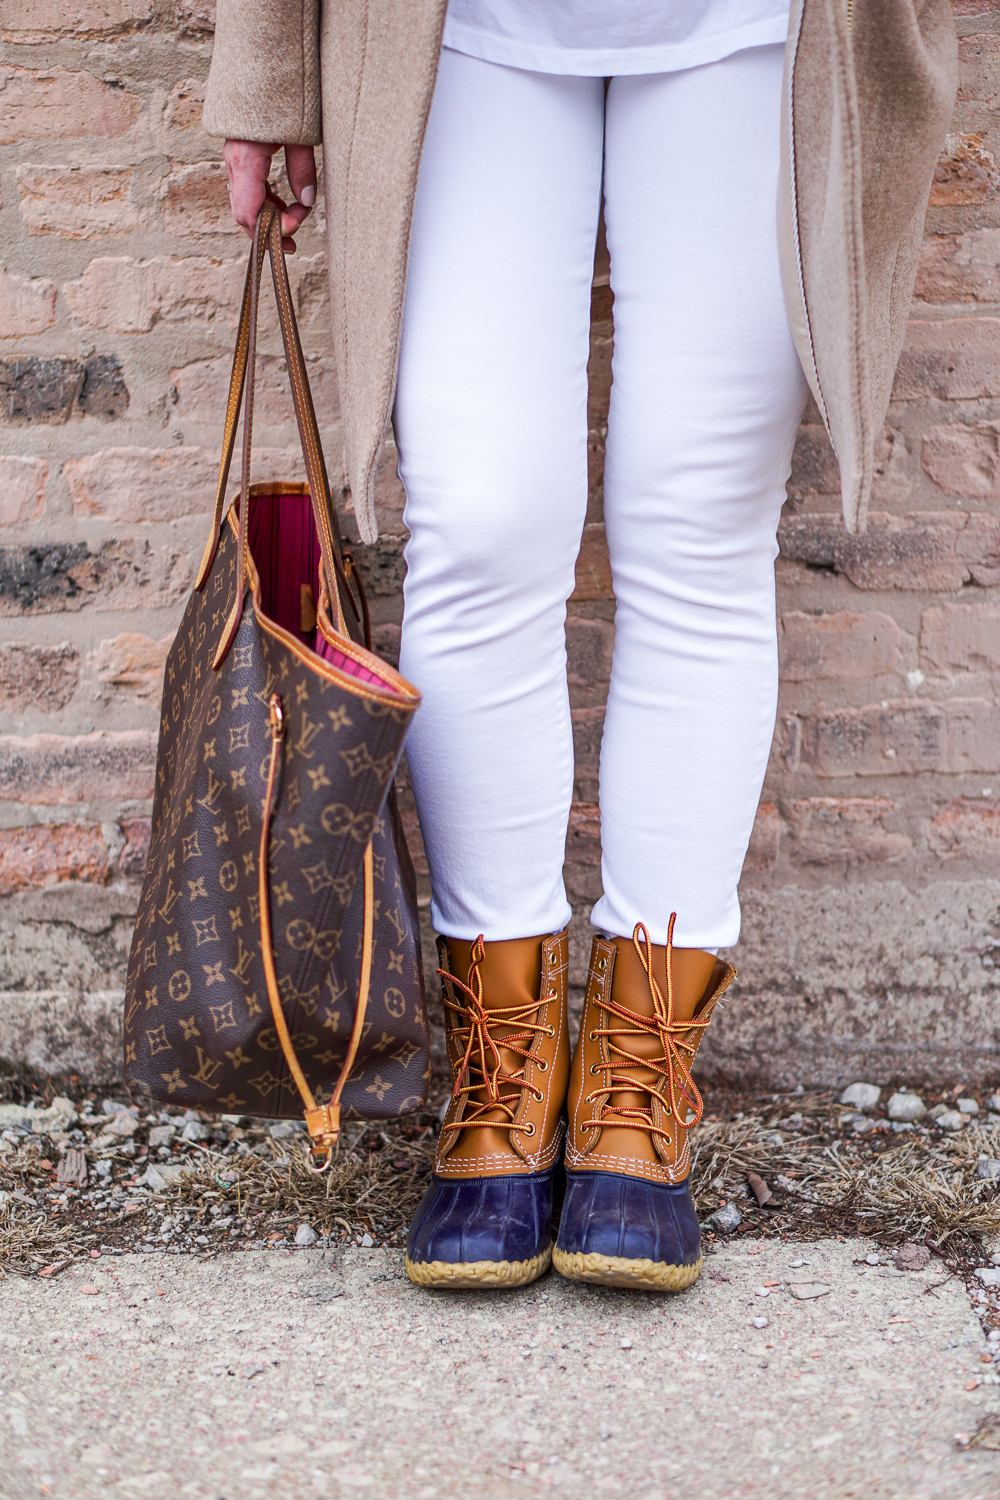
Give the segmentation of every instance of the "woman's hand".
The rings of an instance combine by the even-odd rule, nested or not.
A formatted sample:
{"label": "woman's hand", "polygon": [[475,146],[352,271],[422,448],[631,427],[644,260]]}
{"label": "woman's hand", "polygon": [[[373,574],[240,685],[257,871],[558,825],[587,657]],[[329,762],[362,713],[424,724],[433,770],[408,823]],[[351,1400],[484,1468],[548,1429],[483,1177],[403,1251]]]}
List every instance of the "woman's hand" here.
{"label": "woman's hand", "polygon": [[268,181],[273,153],[283,148],[278,145],[227,139],[223,153],[228,172],[231,207],[235,219],[252,239],[257,218],[265,199],[269,199],[280,207],[284,251],[290,255],[296,251],[294,236],[315,204],[317,179],[314,151],[310,145],[285,145],[284,150],[288,180],[296,201],[286,204],[269,189]]}

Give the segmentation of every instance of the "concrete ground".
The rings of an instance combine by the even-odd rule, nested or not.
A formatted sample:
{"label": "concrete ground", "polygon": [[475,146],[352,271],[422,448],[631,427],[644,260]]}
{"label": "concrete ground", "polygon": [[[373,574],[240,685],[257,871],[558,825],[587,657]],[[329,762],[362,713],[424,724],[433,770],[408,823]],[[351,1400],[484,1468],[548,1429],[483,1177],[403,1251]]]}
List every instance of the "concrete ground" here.
{"label": "concrete ground", "polygon": [[1000,1408],[1000,1388],[965,1287],[936,1261],[919,1273],[861,1264],[871,1244],[832,1241],[729,1243],[710,1256],[698,1286],[676,1298],[576,1287],[553,1275],[517,1293],[431,1294],[405,1280],[399,1251],[274,1250],[204,1259],[160,1253],[102,1256],[47,1280],[9,1278],[0,1285],[0,1494],[7,1500],[142,1496],[144,1500],[262,1500],[361,1494],[373,1500],[507,1500],[511,1494],[628,1495],[629,1500],[798,1500],[814,1496],[879,1500],[994,1500],[1000,1492],[1000,1452],[976,1443]]}

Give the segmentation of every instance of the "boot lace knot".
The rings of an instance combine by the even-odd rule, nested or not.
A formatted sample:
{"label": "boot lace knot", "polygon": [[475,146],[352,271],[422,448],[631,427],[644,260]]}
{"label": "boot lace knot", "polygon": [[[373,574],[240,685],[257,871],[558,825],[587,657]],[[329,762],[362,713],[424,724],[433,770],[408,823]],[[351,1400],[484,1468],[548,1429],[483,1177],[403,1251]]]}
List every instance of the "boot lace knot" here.
{"label": "boot lace knot", "polygon": [[[526,1065],[536,1038],[553,1030],[537,1020],[541,999],[504,1007],[486,1007],[481,969],[485,956],[484,936],[480,934],[472,948],[468,983],[463,983],[445,968],[437,971],[444,982],[443,1003],[454,1025],[445,1028],[449,1041],[456,1039],[461,1050],[452,1097],[465,1103],[459,1119],[444,1124],[443,1131],[460,1131],[477,1125],[512,1130],[525,1091],[540,1102],[545,1096],[525,1079]],[[514,1066],[503,1057],[505,1052],[523,1060]],[[457,991],[461,998],[452,998]]]}
{"label": "boot lace knot", "polygon": [[[703,1101],[690,1071],[707,1019],[675,1020],[671,963],[676,912],[669,919],[666,948],[666,996],[654,975],[652,945],[644,924],[636,924],[632,940],[645,972],[653,1004],[653,1015],[642,1015],[608,996],[600,1002],[609,1023],[590,1032],[590,1040],[606,1039],[605,1079],[602,1087],[587,1095],[587,1102],[595,1106],[594,1117],[581,1123],[584,1130],[599,1130],[609,1126],[641,1130],[667,1141],[670,1135],[655,1121],[653,1099],[678,1126],[691,1129],[702,1119]],[[627,1039],[653,1036],[659,1043],[659,1055],[641,1056],[628,1050]],[[648,1098],[645,1106],[621,1098],[616,1104],[616,1096],[638,1095]],[[679,1110],[683,1102],[694,1114],[684,1119]]]}

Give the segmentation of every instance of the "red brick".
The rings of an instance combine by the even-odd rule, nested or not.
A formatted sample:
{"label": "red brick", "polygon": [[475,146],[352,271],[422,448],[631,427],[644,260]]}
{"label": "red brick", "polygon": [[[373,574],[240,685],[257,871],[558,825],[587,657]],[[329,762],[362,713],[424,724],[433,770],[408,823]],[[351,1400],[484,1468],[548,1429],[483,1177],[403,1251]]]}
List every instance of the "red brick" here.
{"label": "red brick", "polygon": [[55,322],[55,305],[57,289],[53,282],[39,278],[27,278],[8,273],[0,264],[0,339],[36,335],[51,327]]}
{"label": "red brick", "polygon": [[122,89],[84,72],[71,72],[58,67],[43,71],[0,65],[0,145],[15,145],[27,140],[46,139],[63,141],[78,137],[119,138],[129,130],[139,110],[139,101]]}
{"label": "red brick", "polygon": [[614,639],[614,626],[610,622],[569,617],[566,626],[569,686],[574,691],[574,703],[584,707],[582,693],[589,693],[593,702],[603,701],[610,673]]}
{"label": "red brick", "polygon": [[566,847],[565,879],[569,898],[576,901],[596,901],[602,894],[600,816],[597,804],[590,802],[574,802],[571,808]]}
{"label": "red brick", "polygon": [[1000,800],[993,798],[959,798],[942,807],[930,824],[928,830],[928,841],[931,851],[943,859],[983,856],[995,860],[1000,849]]}
{"label": "red brick", "polygon": [[945,424],[929,428],[924,437],[922,460],[925,471],[945,493],[969,499],[1000,499],[1000,422],[983,421],[973,426],[961,423]]}
{"label": "red brick", "polygon": [[998,84],[1000,80],[1000,36],[992,32],[962,37],[959,42],[959,57],[960,67],[958,97],[959,102],[979,102],[994,110],[1000,103]]}
{"label": "red brick", "polygon": [[789,496],[803,498],[821,495],[836,495],[840,493],[839,466],[824,425],[804,422],[798,432],[792,458],[791,472],[787,487]]}
{"label": "red brick", "polygon": [[227,190],[228,174],[223,162],[204,162],[177,168],[164,181],[164,221],[167,234],[189,239],[208,234],[241,234],[242,230],[233,217]]}
{"label": "red brick", "polygon": [[185,30],[196,33],[214,32],[216,13],[216,0],[177,0],[176,12],[179,25]]}
{"label": "red brick", "polygon": [[992,700],[967,698],[935,703],[927,699],[889,701],[883,704],[829,711],[821,709],[807,722],[803,757],[819,775],[828,777],[905,775],[927,771],[960,773],[1000,771],[1000,705]]}
{"label": "red brick", "polygon": [[[171,371],[172,393],[177,415],[183,418],[221,424],[225,416],[232,358],[227,356],[196,361]],[[254,401],[254,430],[263,425],[289,423],[293,412],[284,357],[264,354],[258,358]],[[318,419],[322,427],[340,418],[339,392],[335,360],[331,357],[313,356],[306,361]],[[402,509],[403,492],[395,473],[396,453],[393,445],[387,442],[383,465],[392,472],[381,477],[382,503],[388,503],[390,485],[398,494],[398,502],[387,505],[398,514]],[[380,488],[380,476],[376,476],[376,487]]]}
{"label": "red brick", "polygon": [[123,875],[141,877],[145,872],[151,839],[151,821],[148,817],[135,819],[123,819],[119,825],[125,841],[124,847],[119,856],[119,870]]}
{"label": "red brick", "polygon": [[993,302],[1000,300],[1000,229],[992,228],[951,236],[934,236],[927,240],[922,249],[914,295],[923,301],[932,303]]}
{"label": "red brick", "polygon": [[576,781],[584,801],[597,787],[600,750],[605,710],[602,706],[579,708],[572,710]]}
{"label": "red brick", "polygon": [[130,167],[105,168],[55,167],[31,165],[17,168],[16,179],[21,198],[22,216],[30,234],[53,234],[67,238],[85,238],[127,233],[139,225],[139,212],[131,200],[134,169]]}
{"label": "red brick", "polygon": [[187,131],[194,129],[200,130],[204,97],[204,85],[200,80],[186,79],[174,85],[166,108],[165,123],[170,130]]}
{"label": "red brick", "polygon": [[822,865],[846,865],[890,863],[905,857],[912,847],[912,841],[907,835],[887,831],[882,820],[897,809],[897,804],[884,798],[817,798],[796,801],[789,814],[789,825],[793,836],[795,856],[803,863]]}
{"label": "red brick", "polygon": [[116,696],[124,694],[140,699],[160,700],[166,656],[174,636],[169,634],[157,640],[140,633],[127,632],[100,642],[87,661],[97,681],[107,688],[116,690]]}
{"label": "red brick", "polygon": [[74,40],[111,34],[127,34],[150,20],[153,12],[152,0],[0,0],[0,37],[9,43],[30,45],[72,36]]}
{"label": "red brick", "polygon": [[122,522],[136,523],[166,521],[208,512],[214,503],[218,461],[216,456],[198,448],[181,447],[164,449],[126,447],[109,449],[67,462],[63,468],[76,517],[100,516]]}
{"label": "red brick", "polygon": [[105,540],[92,549],[84,542],[36,542],[29,546],[8,546],[0,549],[0,618],[78,611],[96,603],[103,610],[153,609],[171,607],[189,592],[193,575],[189,541],[179,536],[156,548],[144,539]]}
{"label": "red brick", "polygon": [[22,525],[37,519],[43,514],[45,488],[50,466],[44,460],[11,456],[0,456],[0,526]]}
{"label": "red brick", "polygon": [[762,872],[773,868],[779,857],[781,832],[781,819],[776,805],[771,802],[762,802],[757,809],[744,864],[744,872]]}
{"label": "red brick", "polygon": [[0,831],[0,895],[8,895],[23,889],[45,887],[69,881],[105,883],[109,876],[109,856],[100,825],[96,823],[79,824],[37,825]]}
{"label": "red brick", "polygon": [[613,591],[610,561],[608,555],[604,523],[585,524],[576,569],[576,584],[572,599],[578,601],[589,601],[613,598]]}
{"label": "red brick", "polygon": [[925,610],[922,617],[920,640],[921,659],[933,672],[972,671],[992,671],[1000,668],[1000,607],[984,605],[946,605]]}
{"label": "red brick", "polygon": [[243,259],[224,261],[211,257],[160,257],[141,262],[128,257],[103,257],[92,260],[79,280],[65,284],[62,290],[73,316],[93,327],[126,334],[146,332],[161,321],[212,322],[221,316],[228,324],[236,320],[246,268]]}
{"label": "red brick", "polygon": [[72,698],[79,680],[79,653],[76,647],[68,643],[50,646],[11,642],[0,645],[0,709],[10,712],[19,712],[31,708],[47,713],[62,710]]}
{"label": "red brick", "polygon": [[428,863],[417,814],[415,808],[403,805],[400,809],[400,815],[414,869],[418,875],[426,877],[429,873]]}
{"label": "red brick", "polygon": [[99,732],[78,736],[40,734],[24,737],[0,736],[0,800],[39,805],[62,805],[76,802],[146,800],[153,795],[156,747],[156,735],[147,731]]}
{"label": "red brick", "polygon": [[985,202],[993,196],[1000,181],[994,155],[983,145],[984,137],[978,133],[956,133],[946,137],[945,149],[935,170],[929,201],[931,208]]}
{"label": "red brick", "polygon": [[778,527],[782,558],[842,572],[859,590],[905,589],[953,591],[970,582],[986,586],[1000,582],[1000,520],[988,513],[960,512],[919,512],[903,516],[872,512],[867,532],[858,538],[847,535],[839,515],[798,515],[784,518]]}
{"label": "red brick", "polygon": [[894,399],[972,399],[1000,395],[1000,319],[967,317],[933,321],[910,320],[893,392]]}
{"label": "red brick", "polygon": [[863,679],[901,671],[902,665],[900,651],[901,631],[891,616],[875,611],[861,613],[840,611],[827,615],[813,615],[800,612],[782,614],[779,626],[780,669],[782,678],[789,681],[807,681],[819,679]]}

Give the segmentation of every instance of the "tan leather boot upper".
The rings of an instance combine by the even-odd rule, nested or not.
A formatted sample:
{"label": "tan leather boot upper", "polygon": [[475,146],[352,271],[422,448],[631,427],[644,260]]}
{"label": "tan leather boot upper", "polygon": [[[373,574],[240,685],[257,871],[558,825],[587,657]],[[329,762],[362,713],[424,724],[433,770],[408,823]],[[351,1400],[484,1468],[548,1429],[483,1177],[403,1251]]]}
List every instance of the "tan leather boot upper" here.
{"label": "tan leather boot upper", "polygon": [[563,1118],[570,1059],[567,1013],[568,941],[565,934],[500,942],[439,940],[449,1060],[454,1092],[442,1129],[435,1160],[435,1174],[450,1179],[545,1171],[557,1160],[563,1136]]}
{"label": "tan leather boot upper", "polygon": [[569,1130],[565,1164],[570,1169],[619,1173],[664,1183],[682,1182],[690,1172],[689,1130],[701,1119],[702,1100],[689,1071],[714,1007],[737,974],[729,964],[716,960],[708,985],[689,1020],[676,1020],[671,983],[659,985],[655,971],[670,975],[670,936],[664,953],[657,953],[640,923],[632,939],[594,939],[579,1041],[572,1065],[568,1100]]}

